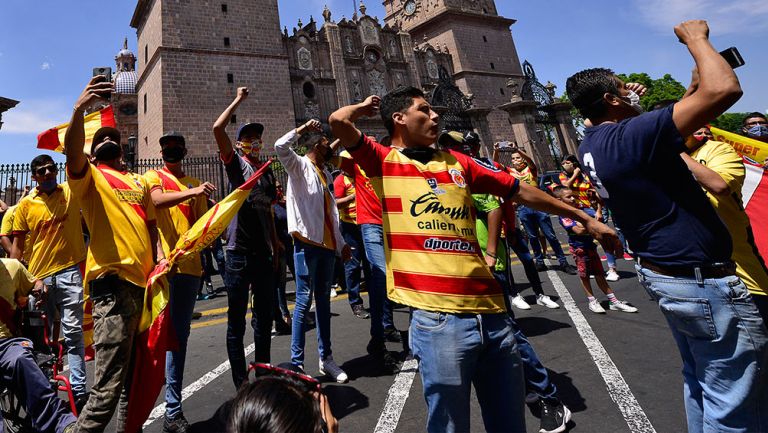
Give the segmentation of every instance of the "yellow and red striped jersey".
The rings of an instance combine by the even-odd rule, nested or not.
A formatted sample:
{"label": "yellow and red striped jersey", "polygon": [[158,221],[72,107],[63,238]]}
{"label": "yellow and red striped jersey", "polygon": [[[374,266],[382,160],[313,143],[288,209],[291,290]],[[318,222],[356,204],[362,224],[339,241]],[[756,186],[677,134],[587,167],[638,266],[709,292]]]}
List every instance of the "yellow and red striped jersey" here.
{"label": "yellow and red striped jersey", "polygon": [[409,158],[398,149],[385,147],[364,136],[359,146],[350,152],[356,161],[369,175],[375,192],[382,202],[388,297],[394,301],[420,309],[453,313],[500,313],[506,311],[502,290],[495,280],[483,258],[477,239],[474,207],[471,196],[473,192],[486,192],[508,198],[520,187],[517,180],[494,166],[459,153],[436,151],[431,161],[424,164]]}

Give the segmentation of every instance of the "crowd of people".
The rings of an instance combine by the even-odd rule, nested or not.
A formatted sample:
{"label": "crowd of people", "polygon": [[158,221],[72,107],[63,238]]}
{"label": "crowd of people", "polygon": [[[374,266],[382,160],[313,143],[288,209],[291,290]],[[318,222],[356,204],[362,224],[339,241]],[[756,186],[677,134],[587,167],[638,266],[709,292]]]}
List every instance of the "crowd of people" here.
{"label": "crowd of people", "polygon": [[[403,87],[336,110],[328,120],[329,130],[316,118],[284,134],[273,147],[288,177],[282,186],[268,167],[226,230],[222,255],[197,257],[176,267],[170,280],[170,317],[179,345],[167,353],[164,431],[184,433],[190,428],[182,409],[182,384],[194,306],[217,261],[228,298],[226,344],[236,396],[225,406],[227,431],[338,431],[338,423],[305,361],[306,331],[317,326],[318,372],[341,384],[350,379],[333,357],[330,298],[340,260],[353,316],[370,321],[370,367],[395,375],[402,365],[384,344],[403,338],[393,321],[393,304],[410,307],[409,347],[419,366],[427,409],[427,432],[469,431],[471,389],[474,385],[486,431],[525,432],[524,402],[539,401],[542,433],[564,431],[571,416],[536,352],[516,322],[513,309],[531,309],[511,278],[511,251],[520,259],[538,305],[555,310],[561,306],[544,292],[539,272],[547,271],[546,242],[559,262],[555,269],[580,278],[591,313],[607,313],[592,291],[591,277],[608,299],[608,310],[635,314],[638,308],[618,299],[608,283],[619,279],[616,259],[634,259],[638,278],[666,318],[683,360],[684,397],[689,431],[754,432],[768,430],[768,330],[768,273],[740,201],[745,166],[733,147],[716,141],[706,125],[737,101],[742,91],[733,70],[711,46],[705,21],[685,21],[674,32],[688,48],[696,65],[686,96],[644,113],[638,102],[647,90],[640,84],[622,82],[611,70],[596,68],[578,72],[567,80],[567,96],[588,122],[578,155],[565,156],[558,182],[546,191],[539,188],[537,164],[521,149],[511,149],[511,166],[500,164],[498,145],[489,159],[476,132],[439,131],[439,118],[419,88]],[[206,212],[216,185],[185,174],[186,138],[176,131],[164,134],[158,144],[165,165],[141,175],[125,170],[120,132],[107,126],[96,131],[86,155],[83,113],[112,90],[112,84],[94,77],[76,101],[65,139],[67,182],[58,184],[56,164],[48,154],[35,157],[30,166],[36,185],[16,206],[4,210],[0,241],[9,258],[0,258],[0,375],[3,385],[18,394],[38,431],[103,431],[117,410],[117,431],[124,431],[130,387],[134,367],[131,362],[147,278],[156,264],[163,264],[180,237]],[[77,417],[60,400],[31,356],[31,344],[19,333],[12,312],[20,301],[60,319]],[[231,190],[262,168],[264,124],[250,123],[240,126],[233,141],[225,128],[250,91],[243,86],[212,127]],[[84,291],[92,301],[94,364],[91,390],[87,390],[84,331]],[[270,366],[272,331],[291,335],[290,359],[283,369]],[[249,381],[244,344],[248,306],[252,313],[256,381]],[[766,116],[752,112],[744,121],[744,134],[768,143]],[[356,128],[359,118],[380,116],[389,135],[380,141]],[[569,263],[549,216],[559,215],[575,266]],[[291,313],[285,300],[287,267],[296,280],[295,305]],[[597,244],[603,247],[609,269],[604,270]],[[368,310],[359,292],[368,291]]]}

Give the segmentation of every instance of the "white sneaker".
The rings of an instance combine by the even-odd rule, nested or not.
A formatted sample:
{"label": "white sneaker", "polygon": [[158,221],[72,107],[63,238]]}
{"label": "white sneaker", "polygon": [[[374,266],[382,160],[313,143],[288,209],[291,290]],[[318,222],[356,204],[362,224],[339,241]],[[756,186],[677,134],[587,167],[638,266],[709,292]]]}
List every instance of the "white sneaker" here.
{"label": "white sneaker", "polygon": [[334,298],[338,296],[338,294],[336,290],[336,286],[332,286],[330,290],[330,298]]}
{"label": "white sneaker", "polygon": [[524,310],[528,310],[532,307],[526,302],[522,296],[518,294],[518,295],[513,298],[511,302],[513,306],[514,306],[519,309]]}
{"label": "white sneaker", "polygon": [[619,301],[615,303],[610,303],[610,310],[615,311],[620,311],[630,313],[635,313],[639,310],[637,308],[632,306],[628,304],[624,301]]}
{"label": "white sneaker", "polygon": [[548,296],[543,294],[537,296],[537,304],[552,309],[556,309],[561,307]]}
{"label": "white sneaker", "polygon": [[331,356],[319,361],[319,370],[320,374],[327,375],[334,379],[338,383],[348,383],[348,375],[336,364]]}
{"label": "white sneaker", "polygon": [[613,268],[609,269],[606,275],[606,280],[612,282],[619,281],[620,277],[617,272]]}
{"label": "white sneaker", "polygon": [[589,308],[592,312],[600,314],[603,314],[607,312],[604,309],[597,300],[595,300],[589,302]]}

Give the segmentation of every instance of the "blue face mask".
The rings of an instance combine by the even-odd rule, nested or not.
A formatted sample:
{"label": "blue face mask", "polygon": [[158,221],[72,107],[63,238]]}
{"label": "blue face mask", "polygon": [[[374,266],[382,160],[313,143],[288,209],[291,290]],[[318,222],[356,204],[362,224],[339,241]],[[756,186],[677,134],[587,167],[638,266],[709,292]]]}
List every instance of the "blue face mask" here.
{"label": "blue face mask", "polygon": [[38,183],[38,187],[41,191],[48,192],[52,191],[56,188],[58,184],[56,179],[54,177],[54,179],[43,181],[45,182]]}
{"label": "blue face mask", "polygon": [[750,136],[755,137],[764,137],[768,136],[768,126],[762,125],[755,125],[747,130],[747,134]]}

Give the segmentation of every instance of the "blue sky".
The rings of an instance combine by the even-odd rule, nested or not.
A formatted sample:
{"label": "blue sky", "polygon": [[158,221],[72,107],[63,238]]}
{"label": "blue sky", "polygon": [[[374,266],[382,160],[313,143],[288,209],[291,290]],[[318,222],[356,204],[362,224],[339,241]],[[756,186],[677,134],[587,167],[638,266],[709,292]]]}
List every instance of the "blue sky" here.
{"label": "blue sky", "polygon": [[[541,82],[551,81],[558,86],[558,95],[562,93],[567,76],[586,67],[605,66],[622,73],[645,72],[656,78],[668,72],[684,84],[688,82],[692,61],[684,46],[678,43],[671,28],[684,19],[703,18],[710,22],[711,38],[716,48],[738,47],[748,64],[737,71],[746,94],[731,111],[768,111],[768,86],[765,78],[768,67],[765,45],[768,38],[768,0],[585,0],[578,2],[563,0],[538,1],[496,0],[500,14],[517,20],[512,29],[520,59],[531,61]],[[94,66],[114,66],[113,58],[121,46],[124,37],[128,37],[130,48],[135,51],[135,31],[129,25],[136,2],[124,0],[109,1],[83,0],[3,0],[0,5],[0,96],[21,101],[19,105],[2,116],[4,124],[0,132],[0,163],[27,162],[40,152],[35,148],[37,133],[68,120],[74,102],[89,78]],[[336,20],[352,14],[354,0],[319,0],[295,1],[279,0],[281,25],[295,26],[299,17],[306,23],[311,13],[320,22],[323,5],[328,4]],[[385,10],[378,1],[368,0],[368,14],[382,18]]]}

